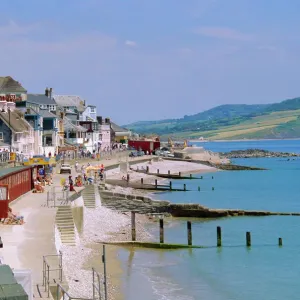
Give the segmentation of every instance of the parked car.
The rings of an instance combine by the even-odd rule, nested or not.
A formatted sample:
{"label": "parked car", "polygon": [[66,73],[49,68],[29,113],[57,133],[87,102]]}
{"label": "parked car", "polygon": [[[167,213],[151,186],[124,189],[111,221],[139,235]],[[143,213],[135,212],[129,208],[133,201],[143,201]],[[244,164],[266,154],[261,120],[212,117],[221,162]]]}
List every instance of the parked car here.
{"label": "parked car", "polygon": [[68,164],[62,164],[60,170],[60,174],[67,173],[71,174],[71,166]]}

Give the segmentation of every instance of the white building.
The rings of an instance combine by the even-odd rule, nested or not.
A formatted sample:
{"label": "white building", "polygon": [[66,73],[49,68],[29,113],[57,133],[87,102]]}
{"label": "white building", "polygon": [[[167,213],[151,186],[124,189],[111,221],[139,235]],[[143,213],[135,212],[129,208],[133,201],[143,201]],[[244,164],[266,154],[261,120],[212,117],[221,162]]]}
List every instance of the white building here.
{"label": "white building", "polygon": [[15,109],[15,103],[12,102],[0,101],[0,142],[10,145],[10,150],[13,152],[23,153],[27,157],[31,157],[34,153],[34,146],[35,142],[34,135],[34,130],[30,124],[25,120],[23,113]]}

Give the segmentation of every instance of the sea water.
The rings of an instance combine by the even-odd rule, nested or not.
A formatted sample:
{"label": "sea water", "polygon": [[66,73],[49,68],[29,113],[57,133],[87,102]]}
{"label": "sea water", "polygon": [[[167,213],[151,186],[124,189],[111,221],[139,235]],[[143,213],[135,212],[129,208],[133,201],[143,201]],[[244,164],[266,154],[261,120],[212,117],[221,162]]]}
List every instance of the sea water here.
{"label": "sea water", "polygon": [[[205,249],[193,249],[168,251],[138,249],[134,251],[120,250],[120,256],[125,271],[124,290],[124,298],[132,300],[173,299],[251,300],[264,299],[268,300],[299,299],[300,257],[300,216],[267,216],[265,217],[234,217],[208,220],[192,219],[193,244],[207,246]],[[265,167],[266,171],[226,171],[204,174],[203,180],[187,180],[176,182],[177,186],[187,185],[188,192],[175,192],[161,193],[155,197],[177,203],[198,203],[213,208],[233,208],[290,212],[300,212],[300,159],[274,158],[260,158],[258,159],[238,159],[232,161],[238,164]],[[300,152],[300,141],[262,141],[203,143],[204,148],[215,151],[227,151],[240,149],[257,148],[275,151]],[[165,224],[165,241],[172,243],[187,243],[186,223],[187,219],[173,219]],[[222,248],[216,248],[216,226],[222,226]],[[252,233],[252,247],[247,249],[245,236],[246,230]],[[159,238],[158,223],[147,228],[155,237]],[[283,238],[283,247],[278,247],[278,237]]]}

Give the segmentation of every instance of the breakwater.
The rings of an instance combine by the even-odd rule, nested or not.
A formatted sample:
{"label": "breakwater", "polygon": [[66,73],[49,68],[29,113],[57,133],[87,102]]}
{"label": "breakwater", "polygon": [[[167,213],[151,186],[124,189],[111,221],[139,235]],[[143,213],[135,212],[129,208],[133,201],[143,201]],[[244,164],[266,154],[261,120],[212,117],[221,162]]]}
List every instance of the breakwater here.
{"label": "breakwater", "polygon": [[233,150],[229,152],[218,152],[221,157],[230,159],[235,158],[253,158],[272,157],[300,157],[300,153],[281,152],[277,152],[259,149],[249,149],[245,150]]}
{"label": "breakwater", "polygon": [[134,211],[141,214],[163,214],[170,215],[174,217],[210,218],[216,218],[240,216],[275,216],[273,215],[282,216],[300,216],[300,213],[296,212],[277,212],[254,210],[228,209],[211,209],[199,204],[174,204],[168,201],[156,200],[146,196],[141,196],[132,194],[118,193],[106,190],[99,189],[102,205],[111,209],[127,212]]}

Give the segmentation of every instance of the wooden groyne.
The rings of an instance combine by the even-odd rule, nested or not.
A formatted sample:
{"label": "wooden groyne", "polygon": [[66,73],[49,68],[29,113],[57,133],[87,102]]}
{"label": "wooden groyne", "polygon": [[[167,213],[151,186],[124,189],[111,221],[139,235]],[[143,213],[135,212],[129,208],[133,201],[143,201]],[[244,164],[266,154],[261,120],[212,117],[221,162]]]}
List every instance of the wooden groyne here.
{"label": "wooden groyne", "polygon": [[183,188],[177,188],[179,187],[174,188],[171,181],[168,186],[166,185],[158,184],[156,179],[154,184],[145,183],[144,184],[142,179],[140,183],[136,182],[131,182],[128,180],[109,179],[105,179],[105,183],[113,185],[121,186],[122,187],[130,187],[130,188],[146,190],[153,191],[188,191],[185,184],[184,183]]}
{"label": "wooden groyne", "polygon": [[[216,244],[212,246],[208,246],[196,245],[193,244],[192,231],[192,222],[187,220],[187,244],[182,244],[164,243],[164,219],[162,218],[159,219],[159,242],[152,241],[146,242],[148,241],[136,241],[136,237],[137,238],[135,229],[136,227],[135,216],[136,212],[132,211],[131,214],[131,241],[102,242],[104,244],[109,244],[126,247],[137,247],[144,248],[172,250],[181,249],[189,249],[194,248],[198,249],[205,248],[210,248],[215,247],[220,248],[224,246],[222,242],[222,228],[219,226],[217,226],[216,231]],[[247,231],[245,235],[245,242],[244,246],[248,248],[252,247],[251,232]],[[275,245],[282,247],[283,243],[282,237],[278,237],[278,241]]]}
{"label": "wooden groyne", "polygon": [[130,168],[131,170],[136,172],[139,173],[150,175],[162,178],[173,179],[202,179],[202,177],[196,177],[192,175],[194,174],[189,174],[189,176],[182,176],[181,172],[180,172],[177,174],[172,174],[169,170],[167,174],[162,173],[161,174],[159,169],[158,168],[156,173],[152,172],[149,172],[149,168],[148,165],[146,169],[138,169]]}

